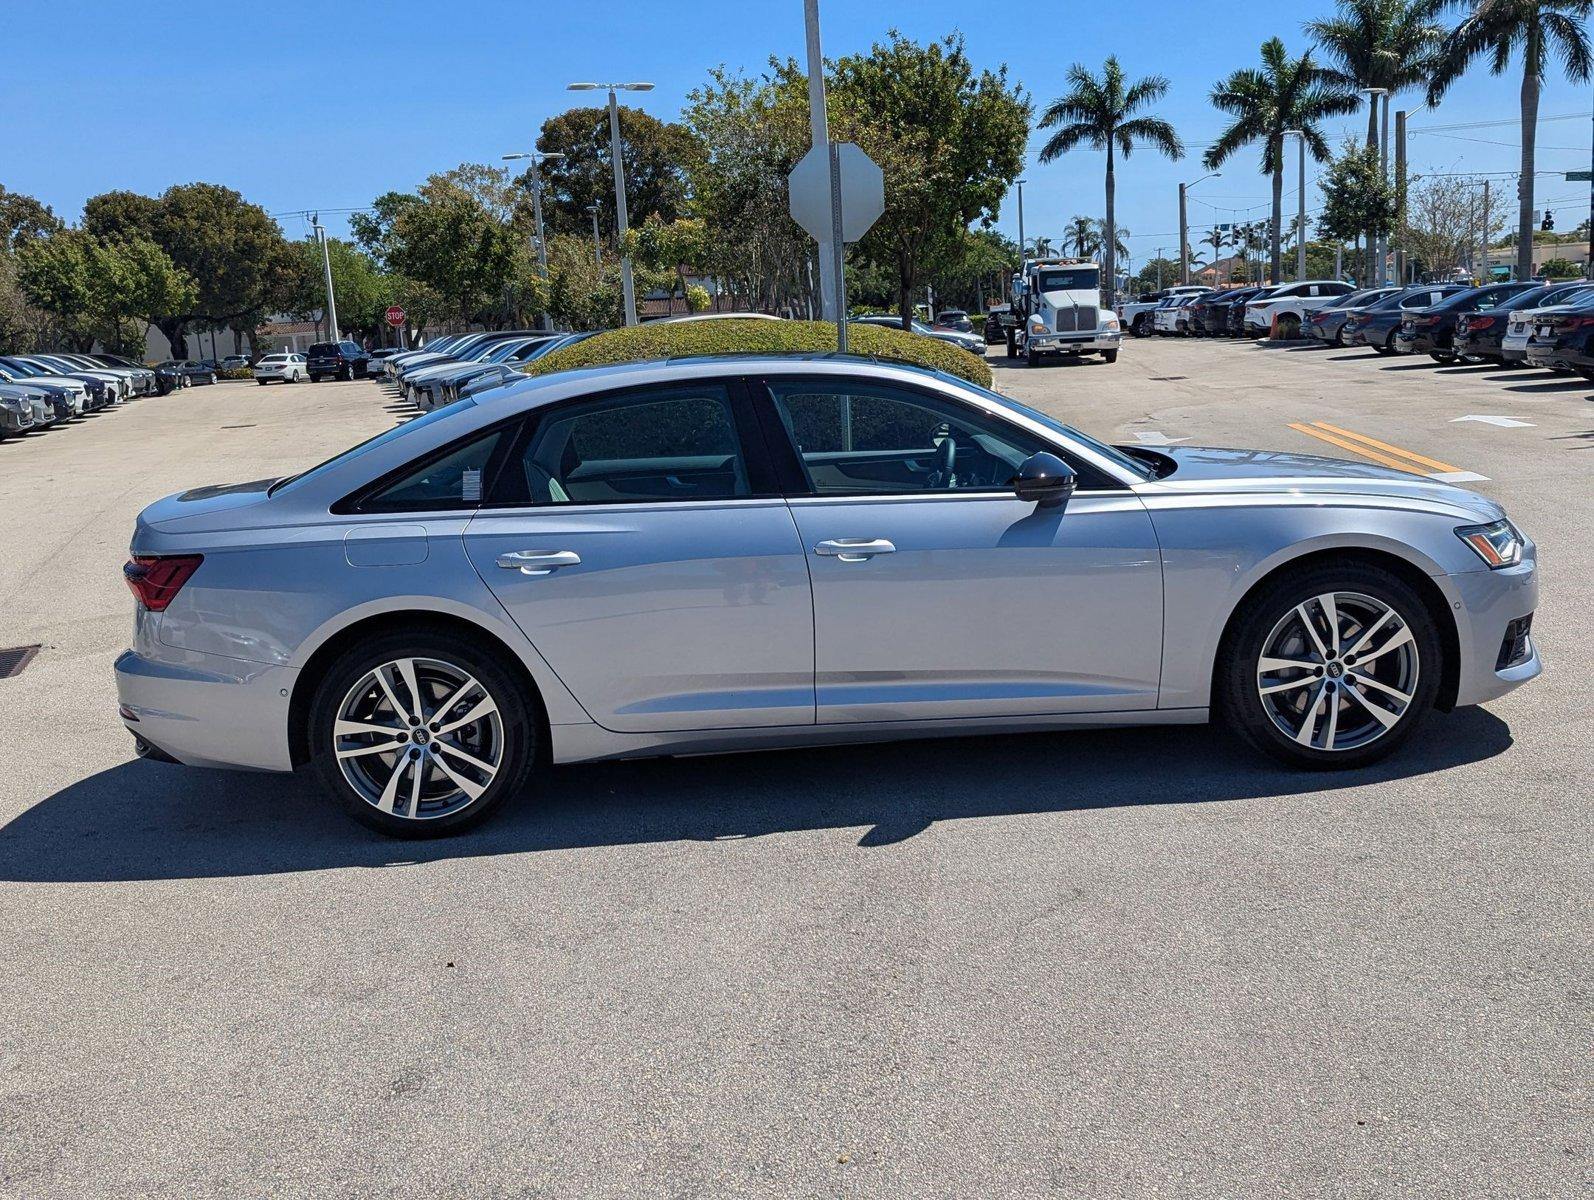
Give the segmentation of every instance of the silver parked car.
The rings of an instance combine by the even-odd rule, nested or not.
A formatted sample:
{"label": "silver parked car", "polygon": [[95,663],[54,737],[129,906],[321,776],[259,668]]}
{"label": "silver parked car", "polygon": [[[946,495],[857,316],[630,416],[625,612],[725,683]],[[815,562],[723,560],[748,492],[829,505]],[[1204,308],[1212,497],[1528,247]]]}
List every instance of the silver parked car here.
{"label": "silver parked car", "polygon": [[1529,625],[1537,602],[1535,548],[1494,502],[1454,486],[1361,463],[1236,449],[1115,449],[991,391],[914,367],[826,355],[679,360],[555,373],[436,409],[292,478],[195,489],[154,503],[137,520],[126,577],[137,598],[134,644],[115,663],[122,717],[143,752],[189,764],[284,771],[307,765],[358,819],[393,835],[434,834],[466,827],[520,789],[540,764],[786,745],[1089,726],[1224,721],[1254,746],[1301,767],[1361,767],[1397,748],[1430,710],[1489,701],[1541,672]]}

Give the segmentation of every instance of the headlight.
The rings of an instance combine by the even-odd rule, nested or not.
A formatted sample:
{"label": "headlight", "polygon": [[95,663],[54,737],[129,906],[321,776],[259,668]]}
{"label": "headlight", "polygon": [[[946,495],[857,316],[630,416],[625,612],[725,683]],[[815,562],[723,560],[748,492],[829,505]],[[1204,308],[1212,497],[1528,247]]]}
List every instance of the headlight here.
{"label": "headlight", "polygon": [[1108,316],[1104,322],[1104,327],[1109,330],[1117,330],[1121,326],[1117,316]]}
{"label": "headlight", "polygon": [[1031,333],[1044,333],[1048,331],[1044,319],[1037,315],[1029,318],[1027,327]]}
{"label": "headlight", "polygon": [[1455,531],[1458,537],[1473,549],[1492,570],[1516,565],[1521,560],[1522,539],[1509,520],[1503,519],[1489,524],[1458,527]]}

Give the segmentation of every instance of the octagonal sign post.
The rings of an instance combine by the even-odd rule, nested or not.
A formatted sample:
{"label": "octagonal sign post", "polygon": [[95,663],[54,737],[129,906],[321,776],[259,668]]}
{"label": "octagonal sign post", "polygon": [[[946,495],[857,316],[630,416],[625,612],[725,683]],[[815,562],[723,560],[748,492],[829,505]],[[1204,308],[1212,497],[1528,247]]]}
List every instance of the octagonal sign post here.
{"label": "octagonal sign post", "polygon": [[834,311],[837,324],[838,349],[847,349],[843,245],[860,240],[884,211],[883,172],[856,144],[831,142],[826,145],[815,145],[793,168],[789,176],[789,208],[794,219],[819,242],[821,260],[832,263],[835,284]]}

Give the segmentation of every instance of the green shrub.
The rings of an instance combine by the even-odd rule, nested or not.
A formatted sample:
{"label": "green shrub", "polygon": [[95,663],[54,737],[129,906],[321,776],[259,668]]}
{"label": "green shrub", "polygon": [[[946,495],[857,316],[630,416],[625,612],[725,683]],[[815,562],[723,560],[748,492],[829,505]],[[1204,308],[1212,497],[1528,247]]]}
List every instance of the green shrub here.
{"label": "green shrub", "polygon": [[[610,330],[548,354],[525,367],[527,375],[543,375],[576,368],[674,358],[735,354],[803,353],[835,351],[836,326],[823,322],[740,319],[713,319],[700,321],[660,323]],[[850,325],[848,333],[850,353],[909,363],[954,375],[984,387],[992,386],[991,370],[982,359],[949,344],[919,334],[871,325]]]}
{"label": "green shrub", "polygon": [[254,378],[252,368],[244,367],[229,367],[220,369],[216,373],[219,380],[246,380]]}

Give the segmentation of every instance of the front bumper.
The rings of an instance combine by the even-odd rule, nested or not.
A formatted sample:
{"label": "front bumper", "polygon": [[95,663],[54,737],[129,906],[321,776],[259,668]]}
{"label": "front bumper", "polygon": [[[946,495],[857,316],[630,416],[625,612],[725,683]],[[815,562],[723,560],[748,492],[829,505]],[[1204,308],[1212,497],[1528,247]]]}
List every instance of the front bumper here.
{"label": "front bumper", "polygon": [[1039,353],[1070,353],[1092,351],[1117,350],[1121,344],[1122,336],[1121,331],[1096,331],[1034,333],[1027,335],[1026,345]]}
{"label": "front bumper", "polygon": [[1531,634],[1526,641],[1526,657],[1503,667],[1500,663],[1502,647],[1515,620],[1533,615],[1538,603],[1536,548],[1529,544],[1519,565],[1495,571],[1486,569],[1449,575],[1442,579],[1453,603],[1460,653],[1457,706],[1479,704],[1503,695],[1542,673],[1543,665]]}
{"label": "front bumper", "polygon": [[132,734],[185,765],[268,771],[292,771],[288,732],[289,701],[298,672],[295,668],[267,665],[161,646],[149,658],[132,649],[124,652],[114,664],[121,719]]}
{"label": "front bumper", "polygon": [[23,411],[16,411],[5,408],[0,408],[0,432],[9,435],[23,432],[34,427],[34,420],[31,406],[27,406]]}

